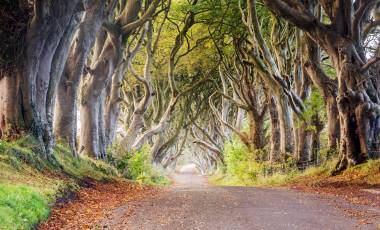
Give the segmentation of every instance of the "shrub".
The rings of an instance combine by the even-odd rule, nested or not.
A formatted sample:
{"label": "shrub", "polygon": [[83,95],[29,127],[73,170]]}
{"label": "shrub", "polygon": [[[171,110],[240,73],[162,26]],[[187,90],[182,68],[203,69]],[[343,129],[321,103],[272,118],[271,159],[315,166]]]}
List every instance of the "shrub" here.
{"label": "shrub", "polygon": [[256,156],[257,157],[258,153],[253,153],[248,150],[244,144],[236,140],[232,140],[234,141],[226,143],[224,149],[224,153],[226,165],[226,173],[231,176],[243,182],[248,182],[256,179],[263,170],[263,166],[255,161]]}
{"label": "shrub", "polygon": [[150,175],[152,170],[149,153],[150,153],[150,149],[149,146],[145,145],[144,147],[137,151],[131,154],[130,158],[129,158],[127,167],[128,175],[131,179],[137,180],[143,178],[148,175]]}
{"label": "shrub", "polygon": [[152,185],[156,184],[163,185],[167,185],[170,183],[166,176],[164,175],[164,171],[157,166],[153,166],[150,154],[151,150],[149,146],[145,144],[140,150],[136,151],[126,154],[119,159],[117,165],[119,170],[123,171],[125,177],[136,181],[140,183]]}

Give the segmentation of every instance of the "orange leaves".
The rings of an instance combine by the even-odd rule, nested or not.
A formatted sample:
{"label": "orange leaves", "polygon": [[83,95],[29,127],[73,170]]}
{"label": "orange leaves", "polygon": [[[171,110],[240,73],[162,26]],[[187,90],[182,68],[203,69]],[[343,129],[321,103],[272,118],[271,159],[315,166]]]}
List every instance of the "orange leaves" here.
{"label": "orange leaves", "polygon": [[130,201],[138,200],[154,193],[155,191],[153,188],[139,185],[127,182],[116,182],[112,183],[94,183],[94,185],[88,188],[81,189],[77,194],[78,199],[73,200],[60,207],[57,206],[53,207],[50,218],[39,226],[41,230],[50,229],[91,229],[95,228],[97,223],[110,214],[112,210]]}

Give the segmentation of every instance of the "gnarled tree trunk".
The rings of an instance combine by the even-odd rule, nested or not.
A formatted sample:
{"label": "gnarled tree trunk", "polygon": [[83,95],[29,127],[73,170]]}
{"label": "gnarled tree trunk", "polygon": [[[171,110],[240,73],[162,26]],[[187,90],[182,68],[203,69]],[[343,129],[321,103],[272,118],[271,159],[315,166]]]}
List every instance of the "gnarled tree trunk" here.
{"label": "gnarled tree trunk", "polygon": [[23,101],[26,127],[31,130],[41,143],[44,143],[43,151],[46,156],[50,156],[53,151],[54,139],[52,133],[52,113],[54,105],[50,99],[54,97],[56,89],[56,83],[59,79],[61,75],[63,64],[66,60],[68,44],[75,25],[73,18],[75,11],[80,3],[79,0],[71,0],[68,5],[67,1],[38,1],[34,3],[34,15],[27,34],[27,43],[25,64],[23,82]]}
{"label": "gnarled tree trunk", "polygon": [[264,116],[266,111],[264,111],[264,114],[259,114],[255,111],[247,111],[248,122],[249,128],[249,135],[250,141],[252,144],[252,148],[255,150],[260,150],[264,149],[265,145],[266,145],[264,125],[264,120],[265,116]]}
{"label": "gnarled tree trunk", "polygon": [[270,124],[271,128],[270,147],[270,155],[269,159],[271,163],[275,163],[280,161],[283,160],[280,149],[280,135],[279,120],[278,116],[277,109],[276,101],[274,97],[270,97],[266,100],[268,100],[269,106]]}
{"label": "gnarled tree trunk", "polygon": [[340,126],[340,151],[341,159],[336,168],[336,173],[350,166],[363,162],[367,159],[370,152],[379,150],[379,136],[380,108],[379,91],[376,83],[374,79],[378,79],[379,73],[374,71],[373,64],[378,61],[378,57],[368,61],[365,55],[363,43],[365,38],[363,31],[364,26],[368,19],[371,9],[378,10],[378,4],[374,1],[356,1],[344,0],[330,0],[318,1],[331,22],[328,26],[319,21],[309,9],[299,2],[292,1],[291,7],[288,2],[277,0],[263,0],[264,4],[271,8],[284,18],[291,22],[304,31],[329,55],[337,74],[338,86],[337,102],[339,114]]}
{"label": "gnarled tree trunk", "polygon": [[114,39],[115,44],[119,44],[120,46],[114,48],[111,41],[107,40],[99,60],[95,62],[93,66],[89,71],[89,76],[87,76],[87,80],[82,88],[80,119],[81,123],[80,136],[80,150],[90,156],[97,158],[101,157],[100,140],[100,129],[103,127],[99,127],[99,119],[103,119],[99,114],[103,102],[101,95],[109,83],[115,68],[120,60],[120,54],[115,53],[116,50],[121,51],[121,46],[120,41]]}
{"label": "gnarled tree trunk", "polygon": [[21,82],[21,72],[17,69],[13,69],[12,71],[6,70],[2,71],[0,77],[0,138],[13,138],[17,137],[22,134],[23,128],[22,104],[20,84]]}
{"label": "gnarled tree trunk", "polygon": [[56,105],[54,121],[54,132],[57,138],[62,139],[68,142],[74,155],[77,155],[76,139],[77,135],[77,116],[78,90],[86,60],[86,59],[104,20],[105,8],[105,1],[90,1],[87,5],[83,16],[71,47],[68,59],[61,79],[58,86],[58,91],[56,101]]}
{"label": "gnarled tree trunk", "polygon": [[100,108],[92,112],[97,112],[97,114],[85,114],[92,111],[91,107],[95,105],[100,106],[104,106],[100,100],[102,91],[106,89],[111,80],[115,70],[121,61],[121,54],[123,49],[123,45],[127,42],[129,37],[134,30],[145,23],[151,17],[160,1],[158,0],[153,0],[148,6],[144,14],[138,20],[138,14],[141,8],[141,1],[133,0],[127,2],[124,8],[122,8],[115,23],[108,23],[104,24],[108,34],[100,53],[95,48],[96,53],[100,54],[96,56],[96,60],[88,70],[89,75],[85,82],[82,90],[81,115],[80,146],[86,154],[97,158],[102,154],[104,146],[99,150],[99,144],[100,140],[98,135],[99,130],[102,131],[105,127],[99,127],[98,119],[104,119],[103,115],[99,117]]}
{"label": "gnarled tree trunk", "polygon": [[125,72],[125,64],[121,63],[118,67],[113,76],[112,79],[111,87],[107,101],[106,101],[104,117],[105,123],[105,140],[106,146],[111,146],[116,137],[116,128],[117,128],[120,111],[121,95],[121,90],[122,82]]}

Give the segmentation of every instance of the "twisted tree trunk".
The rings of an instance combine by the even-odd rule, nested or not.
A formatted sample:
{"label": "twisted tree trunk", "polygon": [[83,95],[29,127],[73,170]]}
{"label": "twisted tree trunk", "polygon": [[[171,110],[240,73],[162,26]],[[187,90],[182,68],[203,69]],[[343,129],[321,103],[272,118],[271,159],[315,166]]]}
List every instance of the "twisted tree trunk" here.
{"label": "twisted tree trunk", "polygon": [[[102,126],[104,123],[104,116],[98,114],[102,111],[99,106],[104,106],[101,95],[112,79],[115,69],[122,62],[121,54],[123,49],[123,45],[127,42],[129,37],[135,29],[144,24],[153,14],[161,0],[153,0],[148,6],[144,14],[139,19],[138,17],[141,7],[141,1],[133,0],[127,2],[124,8],[121,9],[115,23],[108,23],[104,24],[107,31],[108,35],[101,49],[95,49],[96,53],[96,60],[88,70],[89,75],[85,82],[82,90],[81,115],[80,144],[81,148],[87,155],[98,158],[104,153],[105,145],[99,147],[99,143],[104,141],[100,139],[105,137],[99,137],[99,132],[103,132],[104,127],[99,127],[99,122]],[[99,107],[93,111],[93,106]],[[91,112],[96,112],[95,114],[87,114]],[[97,120],[102,118],[102,123]]]}
{"label": "twisted tree trunk", "polygon": [[[103,102],[101,95],[109,83],[115,68],[120,60],[120,54],[116,53],[121,50],[121,45],[119,40],[114,37],[113,41],[107,40],[101,55],[97,61],[93,64],[93,68],[89,69],[89,76],[87,76],[87,80],[84,84],[82,89],[80,118],[81,122],[80,137],[80,150],[90,156],[97,158],[101,157],[100,140],[100,130],[103,127],[99,127],[99,119],[104,119],[100,114]],[[112,42],[120,45],[114,48]]]}
{"label": "twisted tree trunk", "polygon": [[20,85],[21,81],[21,70],[17,69],[13,69],[12,71],[6,70],[1,71],[0,80],[0,139],[14,138],[19,137],[24,129],[24,123],[22,113],[22,102]]}
{"label": "twisted tree trunk", "polygon": [[23,104],[25,123],[27,128],[32,131],[37,138],[43,145],[42,152],[47,157],[51,155],[53,151],[54,139],[52,133],[52,114],[54,103],[49,99],[53,99],[56,93],[56,83],[59,79],[63,68],[63,64],[66,60],[68,46],[71,40],[70,38],[76,23],[73,17],[78,6],[79,0],[71,0],[68,5],[66,1],[55,1],[52,3],[49,1],[38,1],[34,3],[34,15],[27,34],[27,43],[25,60],[25,64],[22,88],[23,94]]}
{"label": "twisted tree trunk", "polygon": [[[297,52],[296,58],[301,60],[296,62],[295,69],[295,90],[297,94],[301,100],[305,101],[309,99],[311,94],[311,80],[304,67],[306,62],[313,58],[319,60],[319,56],[316,56],[320,53],[314,54],[308,52],[304,52],[307,48],[307,39],[306,35],[299,35],[298,36],[301,42]],[[295,118],[295,135],[296,143],[295,154],[295,158],[298,162],[302,162],[309,161],[310,157],[312,154],[312,138],[313,132],[310,127],[311,125],[311,121],[307,120],[303,117],[299,118]]]}
{"label": "twisted tree trunk", "polygon": [[372,151],[379,151],[380,117],[380,107],[379,92],[375,79],[378,79],[379,73],[374,71],[373,64],[379,60],[377,56],[371,60],[367,60],[363,46],[364,37],[363,29],[371,9],[378,10],[376,1],[361,1],[357,2],[338,0],[329,0],[319,1],[332,25],[327,26],[314,17],[313,13],[301,3],[297,2],[293,2],[291,7],[288,2],[277,0],[263,0],[264,4],[271,8],[287,20],[293,23],[308,34],[330,57],[337,74],[338,86],[337,104],[339,113],[340,127],[340,161],[336,168],[336,173],[350,166],[364,162]]}
{"label": "twisted tree trunk", "polygon": [[264,121],[266,109],[263,114],[258,114],[257,111],[247,111],[248,122],[249,128],[249,138],[252,145],[252,149],[255,150],[263,150],[266,144],[265,136],[264,123]]}
{"label": "twisted tree trunk", "polygon": [[279,121],[277,109],[276,101],[274,97],[268,97],[269,104],[269,108],[270,122],[271,127],[270,148],[270,155],[269,159],[271,163],[275,163],[280,161],[283,160],[280,149],[280,136]]}
{"label": "twisted tree trunk", "polygon": [[116,137],[116,128],[117,128],[120,111],[121,95],[121,90],[122,82],[125,72],[125,64],[121,63],[118,67],[113,76],[112,79],[111,87],[107,101],[106,101],[104,117],[105,123],[105,146],[111,146]]}
{"label": "twisted tree trunk", "polygon": [[380,103],[378,95],[378,91],[374,86],[371,78],[379,78],[378,73],[372,73],[370,77],[363,72],[360,62],[355,54],[358,51],[354,49],[354,45],[349,43],[341,49],[339,63],[335,64],[338,70],[338,97],[337,99],[340,118],[340,147],[341,159],[336,171],[341,171],[347,167],[361,163],[368,159],[370,152],[379,150],[380,118],[379,114],[380,110]]}
{"label": "twisted tree trunk", "polygon": [[86,59],[104,20],[105,6],[106,1],[89,1],[86,9],[79,26],[79,29],[71,46],[70,52],[61,80],[59,81],[54,121],[54,132],[57,138],[62,139],[68,142],[74,155],[77,155],[76,139],[77,135],[77,105],[79,84],[81,80]]}

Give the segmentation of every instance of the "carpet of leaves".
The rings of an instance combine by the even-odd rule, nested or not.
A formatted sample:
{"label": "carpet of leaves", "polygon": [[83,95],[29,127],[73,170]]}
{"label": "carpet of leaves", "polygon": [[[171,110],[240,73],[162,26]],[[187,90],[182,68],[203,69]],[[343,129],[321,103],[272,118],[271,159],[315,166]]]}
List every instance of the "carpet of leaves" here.
{"label": "carpet of leaves", "polygon": [[[368,190],[376,191],[380,192],[380,185],[376,184],[370,184],[366,183],[364,178],[359,175],[338,175],[340,176],[328,177],[320,177],[318,176],[306,177],[296,182],[289,185],[290,188],[306,192],[319,194],[323,196],[334,196],[343,199],[353,205],[359,205],[371,206],[377,209],[380,209],[380,195],[375,193],[368,192]],[[362,209],[357,209],[337,202],[335,205],[336,208],[342,210],[347,216],[359,219],[361,224],[367,224],[371,223],[375,220],[380,218],[378,212],[367,211]]]}
{"label": "carpet of leaves", "polygon": [[289,185],[291,186],[289,187],[300,190],[307,192],[314,192],[320,194],[327,194],[332,195],[343,198],[350,202],[355,204],[368,205],[376,207],[380,207],[380,196],[377,194],[375,194],[365,191],[365,189],[376,190],[380,191],[380,184],[370,184],[366,183],[366,175],[354,174],[350,174],[344,174],[336,176],[307,176]]}
{"label": "carpet of leaves", "polygon": [[155,194],[158,190],[148,186],[144,186],[134,183],[122,181],[117,182],[107,183],[93,182],[85,188],[80,189],[75,195],[73,199],[63,203],[56,204],[52,209],[50,218],[45,222],[40,224],[39,229],[43,230],[58,229],[79,229],[83,230],[90,229],[98,229],[97,223],[111,215],[114,209],[132,201],[137,201],[145,197]]}

